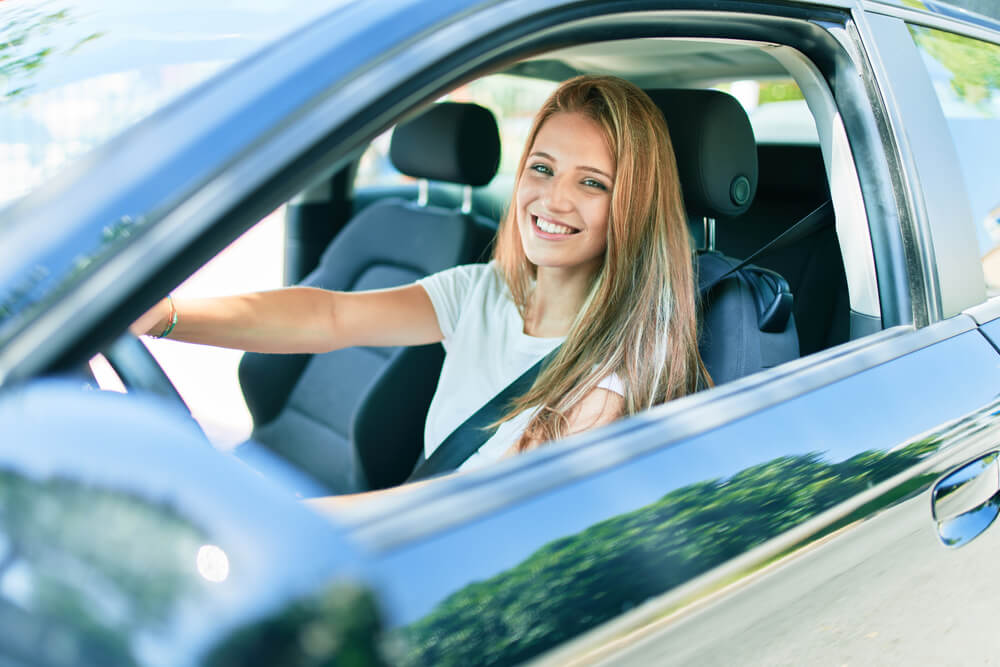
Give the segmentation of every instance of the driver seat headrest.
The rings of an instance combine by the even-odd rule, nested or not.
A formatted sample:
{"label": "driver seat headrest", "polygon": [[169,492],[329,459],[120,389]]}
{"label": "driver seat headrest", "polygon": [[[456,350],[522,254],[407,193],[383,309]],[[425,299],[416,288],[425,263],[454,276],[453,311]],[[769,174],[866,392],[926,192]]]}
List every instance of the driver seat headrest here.
{"label": "driver seat headrest", "polygon": [[749,118],[737,100],[729,94],[712,90],[663,89],[646,91],[665,117],[676,156],[680,181],[688,216],[700,218],[730,217],[741,214],[749,208],[756,193],[758,177],[757,148]]}
{"label": "driver seat headrest", "polygon": [[396,126],[391,139],[390,158],[395,168],[407,175],[415,178],[449,182],[477,187],[487,185],[495,176],[500,160],[500,137],[496,121],[491,111],[479,105],[468,103],[445,102],[435,104],[416,117]]}

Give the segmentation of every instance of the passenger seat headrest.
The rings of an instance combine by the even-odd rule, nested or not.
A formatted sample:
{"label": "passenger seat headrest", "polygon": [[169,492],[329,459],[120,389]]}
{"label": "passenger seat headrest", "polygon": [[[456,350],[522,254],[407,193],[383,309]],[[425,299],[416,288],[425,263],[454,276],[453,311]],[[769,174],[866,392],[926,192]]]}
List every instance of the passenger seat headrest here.
{"label": "passenger seat headrest", "polygon": [[397,126],[393,132],[390,148],[390,158],[396,169],[412,177],[476,186],[486,186],[495,176],[500,160],[500,140],[498,127],[492,112],[476,104],[446,102],[435,104],[418,116]]}
{"label": "passenger seat headrest", "polygon": [[756,144],[748,116],[736,99],[729,94],[712,90],[665,89],[646,91],[666,118],[678,164],[679,176],[688,214],[713,218],[739,215],[750,207],[757,189],[758,171]]}

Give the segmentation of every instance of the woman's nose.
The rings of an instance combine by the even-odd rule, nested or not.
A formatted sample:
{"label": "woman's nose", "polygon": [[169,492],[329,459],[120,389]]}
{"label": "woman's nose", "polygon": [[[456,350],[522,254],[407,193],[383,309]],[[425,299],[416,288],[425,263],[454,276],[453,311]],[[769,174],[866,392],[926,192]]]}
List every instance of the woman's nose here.
{"label": "woman's nose", "polygon": [[552,212],[563,211],[572,207],[572,201],[570,193],[570,184],[567,179],[559,175],[550,178],[543,200],[544,205]]}

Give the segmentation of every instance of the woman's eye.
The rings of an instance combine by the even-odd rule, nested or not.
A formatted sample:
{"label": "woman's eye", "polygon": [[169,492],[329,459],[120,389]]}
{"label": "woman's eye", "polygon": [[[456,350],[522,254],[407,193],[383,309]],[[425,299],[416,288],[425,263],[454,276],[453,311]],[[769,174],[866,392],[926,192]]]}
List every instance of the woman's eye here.
{"label": "woman's eye", "polygon": [[530,167],[530,169],[538,173],[548,175],[552,175],[552,170],[547,165],[543,164],[535,164]]}
{"label": "woman's eye", "polygon": [[606,185],[600,181],[593,179],[589,178],[582,181],[585,186],[594,188],[605,191],[608,189]]}

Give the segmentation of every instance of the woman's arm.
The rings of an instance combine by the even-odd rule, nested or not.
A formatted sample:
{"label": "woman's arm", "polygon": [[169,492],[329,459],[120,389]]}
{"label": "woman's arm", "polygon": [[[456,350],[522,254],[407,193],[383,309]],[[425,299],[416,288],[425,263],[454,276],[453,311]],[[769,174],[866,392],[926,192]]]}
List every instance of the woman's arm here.
{"label": "woman's arm", "polygon": [[605,425],[622,417],[624,413],[624,396],[613,391],[599,387],[593,390],[578,403],[567,415],[568,423],[567,436]]}
{"label": "woman's arm", "polygon": [[[441,341],[443,337],[433,306],[425,290],[416,283],[404,287],[358,292],[337,292],[307,287],[295,287],[235,296],[199,299],[173,299],[178,321],[168,337],[183,341],[258,352],[283,353],[318,353],[358,345],[386,346],[427,344]],[[156,335],[165,330],[170,320],[170,307],[165,298],[130,327],[132,333]]]}
{"label": "woman's arm", "polygon": [[[571,409],[567,415],[568,426],[566,436],[575,434],[608,424],[622,417],[625,409],[624,396],[614,391],[599,387],[593,390]],[[515,443],[503,456],[510,456],[520,453]],[[527,449],[531,449],[543,443],[536,441],[532,441],[528,443]]]}

